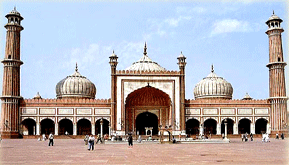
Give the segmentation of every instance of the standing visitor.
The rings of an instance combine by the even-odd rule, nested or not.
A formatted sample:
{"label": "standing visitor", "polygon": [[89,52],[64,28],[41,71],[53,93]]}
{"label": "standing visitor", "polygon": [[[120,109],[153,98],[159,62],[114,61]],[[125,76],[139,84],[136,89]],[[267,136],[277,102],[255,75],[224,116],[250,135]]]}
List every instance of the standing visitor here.
{"label": "standing visitor", "polygon": [[279,139],[279,135],[280,134],[276,133],[276,139]]}
{"label": "standing visitor", "polygon": [[251,132],[250,135],[251,141],[253,141],[253,134]]}
{"label": "standing visitor", "polygon": [[88,145],[89,143],[88,150],[90,150],[90,148],[93,152],[94,148],[94,144],[95,138],[94,139],[93,135],[89,135],[91,136],[88,138]]}
{"label": "standing visitor", "polygon": [[51,132],[48,138],[49,140],[49,145],[47,146],[50,146],[50,143],[53,147],[53,141],[54,137],[52,133]]}
{"label": "standing visitor", "polygon": [[87,134],[84,139],[85,145],[88,145],[88,141],[89,137]]}
{"label": "standing visitor", "polygon": [[281,139],[284,140],[284,133],[281,133]]}
{"label": "standing visitor", "polygon": [[132,148],[133,146],[133,139],[131,134],[129,134],[128,138],[128,142],[129,148]]}
{"label": "standing visitor", "polygon": [[101,135],[100,137],[100,134],[98,134],[97,137],[96,145],[100,140],[100,143],[104,143],[102,141]]}

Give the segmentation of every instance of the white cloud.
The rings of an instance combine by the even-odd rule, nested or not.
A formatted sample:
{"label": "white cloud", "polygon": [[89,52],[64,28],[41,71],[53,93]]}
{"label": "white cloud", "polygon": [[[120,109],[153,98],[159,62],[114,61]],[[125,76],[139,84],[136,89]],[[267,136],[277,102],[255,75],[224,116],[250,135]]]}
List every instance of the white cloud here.
{"label": "white cloud", "polygon": [[192,17],[190,16],[180,16],[177,18],[172,18],[166,19],[165,18],[164,23],[166,23],[171,26],[176,27],[178,26],[180,22],[184,21],[188,21],[191,20]]}
{"label": "white cloud", "polygon": [[109,46],[102,46],[101,48],[98,44],[92,43],[94,44],[90,44],[88,47],[78,48],[72,48],[68,56],[69,59],[63,64],[63,67],[67,67],[71,68],[75,67],[76,61],[82,69],[84,69],[88,68],[93,65],[100,65],[106,62],[107,62],[108,59],[102,57],[109,54],[111,54],[111,47]]}
{"label": "white cloud", "polygon": [[213,30],[211,32],[211,36],[213,36],[219,34],[225,33],[238,32],[249,32],[253,31],[253,29],[250,25],[249,22],[245,21],[241,21],[234,19],[223,19],[225,20],[220,20],[215,22],[213,25]]}

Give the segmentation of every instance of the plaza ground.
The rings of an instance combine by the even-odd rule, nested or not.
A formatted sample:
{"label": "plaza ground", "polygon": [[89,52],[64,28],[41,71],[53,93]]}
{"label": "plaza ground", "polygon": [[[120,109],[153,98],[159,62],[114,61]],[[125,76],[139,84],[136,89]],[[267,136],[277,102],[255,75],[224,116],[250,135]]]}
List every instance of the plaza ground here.
{"label": "plaza ground", "polygon": [[153,143],[139,144],[135,142],[133,148],[128,148],[127,143],[97,144],[94,151],[88,151],[84,143],[83,139],[55,139],[54,147],[48,146],[48,141],[38,141],[35,139],[3,139],[0,146],[1,157],[0,164],[83,164],[153,164],[257,164],[289,164],[287,145],[289,139],[281,140],[271,139],[271,142],[267,143],[262,143],[261,138],[257,138],[252,142],[242,142],[240,138],[232,138],[231,143],[225,144],[159,144]]}

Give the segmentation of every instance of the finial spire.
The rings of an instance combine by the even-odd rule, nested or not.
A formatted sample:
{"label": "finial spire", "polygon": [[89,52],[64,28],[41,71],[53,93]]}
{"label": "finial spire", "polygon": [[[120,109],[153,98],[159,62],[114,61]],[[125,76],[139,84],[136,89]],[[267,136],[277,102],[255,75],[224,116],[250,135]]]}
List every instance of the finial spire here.
{"label": "finial spire", "polygon": [[76,66],[75,71],[78,72],[78,66],[76,61]]}
{"label": "finial spire", "polygon": [[113,49],[113,53],[114,55],[114,51]]}
{"label": "finial spire", "polygon": [[276,15],[274,13],[274,9],[273,11],[273,15]]}
{"label": "finial spire", "polygon": [[146,56],[147,54],[147,45],[145,41],[144,52],[143,54]]}
{"label": "finial spire", "polygon": [[214,70],[214,67],[212,63],[211,67],[211,71],[213,74]]}

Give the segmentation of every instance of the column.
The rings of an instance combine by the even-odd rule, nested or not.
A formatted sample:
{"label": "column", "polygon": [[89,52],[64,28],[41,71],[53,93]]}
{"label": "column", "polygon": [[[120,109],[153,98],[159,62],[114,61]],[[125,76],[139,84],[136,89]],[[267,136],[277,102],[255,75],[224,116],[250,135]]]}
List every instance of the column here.
{"label": "column", "polygon": [[100,124],[100,130],[101,138],[103,138],[103,119],[101,119]]}
{"label": "column", "polygon": [[250,125],[251,128],[249,129],[252,131],[249,131],[253,134],[255,134],[255,123],[251,122]]}
{"label": "column", "polygon": [[204,134],[203,131],[204,133],[203,126],[201,123],[199,126],[199,134],[202,135]]}
{"label": "column", "polygon": [[217,133],[215,134],[220,135],[221,135],[221,123],[217,123],[217,129],[216,127]]}
{"label": "column", "polygon": [[225,138],[223,139],[227,139],[227,118],[224,123],[225,127],[225,133],[224,131],[225,135]]}
{"label": "column", "polygon": [[109,124],[109,137],[111,137],[111,126]]}
{"label": "column", "polygon": [[233,128],[234,126],[233,130],[233,134],[236,135],[238,134],[238,123],[234,123],[234,124]]}
{"label": "column", "polygon": [[77,135],[77,123],[73,123],[73,135]]}
{"label": "column", "polygon": [[55,131],[54,135],[58,135],[58,123],[55,122]]}
{"label": "column", "polygon": [[36,135],[40,135],[40,123],[38,122],[36,122]]}
{"label": "column", "polygon": [[266,133],[269,134],[271,133],[271,127],[269,122],[267,122]]}
{"label": "column", "polygon": [[91,131],[92,135],[95,135],[95,123],[91,123]]}

